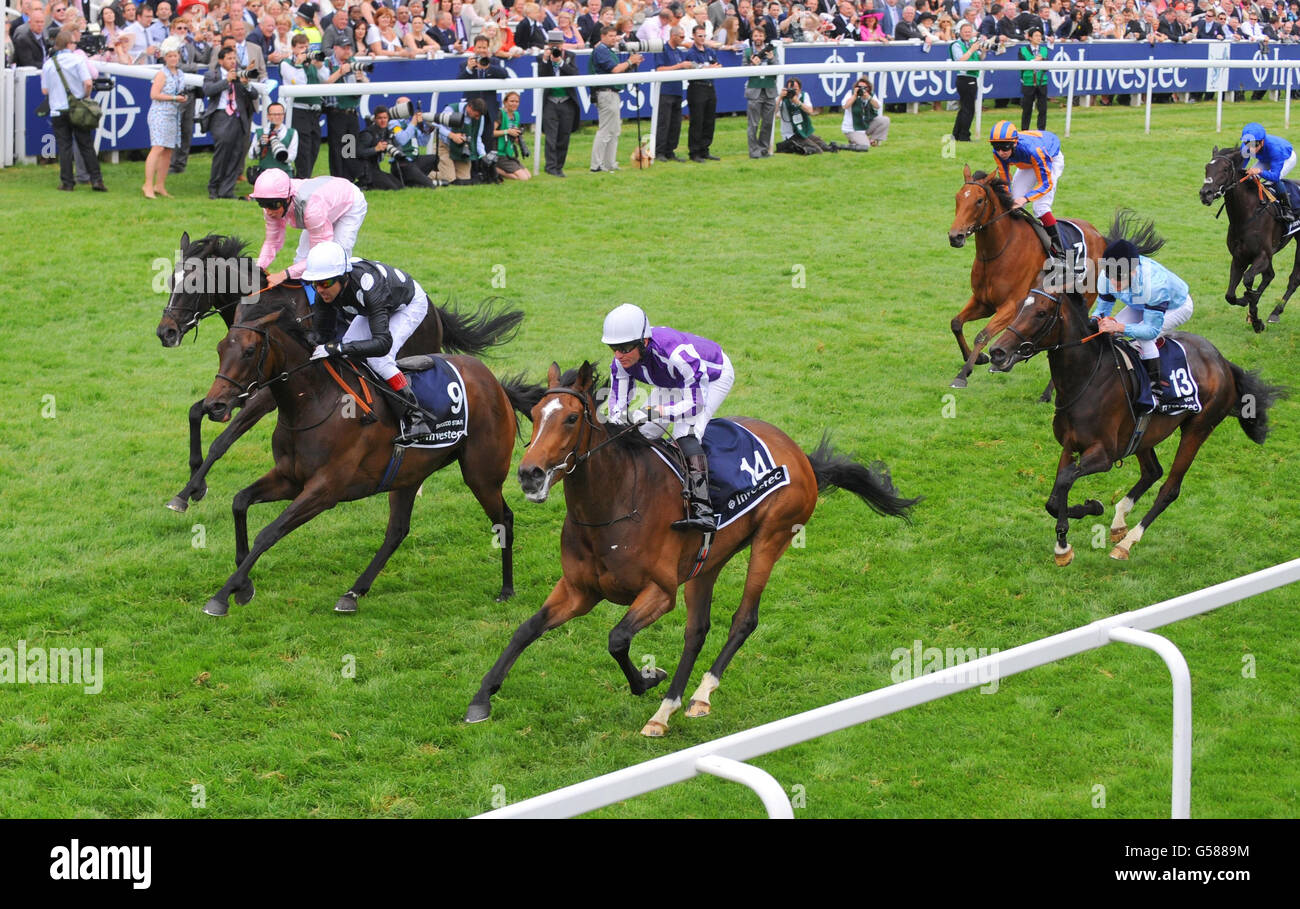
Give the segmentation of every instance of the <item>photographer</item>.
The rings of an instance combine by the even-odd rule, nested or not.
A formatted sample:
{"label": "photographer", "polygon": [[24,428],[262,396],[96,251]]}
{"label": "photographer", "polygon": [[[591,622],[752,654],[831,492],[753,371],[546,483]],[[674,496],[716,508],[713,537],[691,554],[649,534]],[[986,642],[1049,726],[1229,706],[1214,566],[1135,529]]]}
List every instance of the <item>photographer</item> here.
{"label": "photographer", "polygon": [[[399,190],[404,187],[395,162],[396,150],[389,124],[389,112],[387,107],[377,106],[369,122],[364,126],[357,137],[354,181],[362,190]],[[392,174],[383,172],[382,165],[385,160],[394,162]]]}
{"label": "photographer", "polygon": [[[480,34],[473,40],[473,51],[466,63],[456,77],[461,80],[508,79],[513,75],[504,67],[496,62],[491,55],[489,38]],[[462,92],[465,100],[479,99],[484,102],[490,122],[496,122],[499,112],[500,101],[496,90],[479,90]]]}
{"label": "photographer", "polygon": [[[621,93],[625,85],[608,85],[591,87],[590,94],[595,100],[598,111],[598,129],[593,142],[590,168],[592,172],[613,172],[619,169],[617,163],[617,144],[621,129]],[[605,26],[601,28],[600,41],[591,55],[588,71],[594,75],[616,74],[635,70],[637,65],[644,59],[640,53],[633,54],[625,61],[619,62],[617,50],[621,35],[615,26]]]}
{"label": "photographer", "polygon": [[803,91],[800,80],[792,77],[787,82],[781,94],[780,107],[781,134],[784,140],[776,146],[775,152],[807,155],[837,150],[815,134],[811,117],[813,110],[809,95]]}
{"label": "photographer", "polygon": [[520,161],[528,156],[528,150],[522,139],[523,133],[518,112],[520,97],[518,91],[508,91],[504,97],[497,125],[492,134],[495,139],[498,156],[495,165],[496,174],[501,178],[525,181],[531,178],[531,174]]}
{"label": "photographer", "polygon": [[250,73],[239,70],[236,52],[233,46],[226,46],[219,52],[216,65],[206,75],[203,85],[203,93],[207,103],[207,110],[204,115],[204,130],[212,136],[214,149],[208,189],[210,199],[233,199],[235,186],[243,168],[244,153],[249,144],[252,117],[255,106],[255,95],[248,85]]}
{"label": "photographer", "polygon": [[99,162],[93,146],[94,130],[74,127],[68,115],[69,97],[84,99],[90,97],[93,83],[88,64],[73,52],[72,29],[64,28],[59,31],[54,40],[54,53],[44,61],[41,72],[41,89],[48,99],[53,134],[55,138],[60,171],[60,189],[68,192],[74,190],[74,143],[79,147],[95,191],[106,191],[102,178]]}
{"label": "photographer", "polygon": [[[753,76],[746,81],[744,92],[747,101],[748,139],[748,151],[751,159],[771,156],[771,144],[777,99],[776,76]],[[756,29],[751,34],[751,43],[744,49],[743,66],[768,66],[776,62],[774,48],[766,42],[766,33],[764,29]]]}
{"label": "photographer", "polygon": [[[387,111],[391,148],[392,172],[406,188],[414,186],[433,188],[443,184],[435,178],[438,161],[438,154],[422,154],[422,150],[434,128],[421,111],[414,109],[409,98],[399,97],[395,105]],[[378,108],[373,119],[379,120]]]}
{"label": "photographer", "polygon": [[267,109],[265,126],[255,128],[247,156],[256,162],[247,168],[246,177],[250,185],[255,184],[258,176],[266,169],[280,169],[290,176],[294,176],[294,164],[298,156],[299,134],[295,128],[285,126],[285,109],[283,104],[274,101]]}
{"label": "photographer", "polygon": [[[452,185],[471,185],[475,167],[483,167],[479,163],[490,155],[484,137],[490,122],[486,117],[487,107],[482,98],[474,98],[446,107],[439,116],[437,128],[441,141],[447,146],[446,152],[439,154],[437,174],[440,180]],[[446,126],[442,121],[449,118],[454,122],[461,121],[459,126]],[[496,153],[494,149],[488,164],[495,164]]]}
{"label": "photographer", "polygon": [[881,102],[874,94],[872,82],[867,77],[860,77],[841,103],[844,110],[844,117],[841,128],[849,144],[850,150],[864,152],[886,141],[890,124],[890,118],[883,114]]}
{"label": "photographer", "polygon": [[[971,142],[970,128],[974,118],[980,70],[958,71],[955,79],[958,96],[958,111],[952,134],[955,140],[961,142]],[[974,26],[964,18],[959,27],[958,37],[949,47],[949,56],[951,60],[965,62],[983,60],[985,51],[991,46],[992,39],[976,36]]]}
{"label": "photographer", "polygon": [[[322,97],[295,97],[292,102],[292,124],[295,134],[294,171],[305,178],[312,174],[319,152],[321,141],[320,125]],[[308,38],[305,34],[297,33],[291,39],[291,56],[279,63],[281,82],[286,85],[315,85],[325,83],[329,77],[329,70],[324,64],[323,54],[310,54]]]}
{"label": "photographer", "polygon": [[[322,99],[327,131],[329,170],[331,176],[350,178],[354,169],[351,162],[344,156],[344,149],[354,145],[359,127],[359,115],[360,95],[341,95],[336,97],[327,96]],[[363,68],[350,63],[353,52],[349,44],[334,44],[332,53],[324,61],[329,74],[325,80],[326,84],[346,84],[365,83],[369,81],[366,73],[370,64]],[[310,173],[300,171],[303,178],[311,177]]]}
{"label": "photographer", "polygon": [[[545,172],[556,177],[564,177],[563,169],[566,162],[570,136],[579,123],[580,107],[576,88],[548,88],[543,93],[542,130],[545,143]],[[538,77],[579,76],[573,55],[565,52],[563,48],[563,36],[556,30],[547,33],[547,52],[538,59]]]}

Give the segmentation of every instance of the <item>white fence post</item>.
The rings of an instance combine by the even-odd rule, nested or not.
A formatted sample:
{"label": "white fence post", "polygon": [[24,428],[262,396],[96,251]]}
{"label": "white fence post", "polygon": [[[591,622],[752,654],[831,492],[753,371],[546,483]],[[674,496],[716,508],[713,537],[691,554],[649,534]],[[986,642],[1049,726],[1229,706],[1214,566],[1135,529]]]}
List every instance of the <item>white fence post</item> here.
{"label": "white fence post", "polygon": [[759,795],[771,819],[793,819],[793,810],[789,800],[779,783],[767,772],[748,764],[717,755],[705,755],[696,760],[696,770],[745,785]]}

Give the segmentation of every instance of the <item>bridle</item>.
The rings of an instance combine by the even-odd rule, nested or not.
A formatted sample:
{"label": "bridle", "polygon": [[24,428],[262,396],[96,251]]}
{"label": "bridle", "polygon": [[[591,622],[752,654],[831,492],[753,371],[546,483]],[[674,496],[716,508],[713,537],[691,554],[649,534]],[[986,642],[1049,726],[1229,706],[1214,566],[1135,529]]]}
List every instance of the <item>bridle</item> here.
{"label": "bridle", "polygon": [[[1016,211],[1015,207],[1011,207],[981,223],[972,223],[963,233],[963,237],[969,237],[978,232],[986,229],[998,221]],[[991,209],[996,198],[995,194],[988,184],[972,180],[964,182],[964,186],[977,186],[984,192]],[[1006,250],[1012,238],[1008,235],[1007,239],[997,253],[990,257],[978,257],[983,261],[987,262],[999,258]]]}
{"label": "bridle", "polygon": [[[1064,301],[1064,295],[1054,295],[1038,288],[1032,288],[1029,293],[1045,297],[1055,304],[1052,318],[1031,338],[1027,339],[1010,325],[1006,329],[1022,341],[1016,351],[1021,360],[1028,360],[1040,352],[1050,352],[1083,345],[1104,334],[1100,331],[1076,341],[1058,343],[1050,346],[1039,346],[1041,339],[1056,327],[1057,323],[1062,321],[1062,305]],[[1082,385],[1080,393],[1064,405],[1058,403],[1055,409],[1058,413],[1067,410],[1089,390],[1099,368],[1102,358],[1099,350],[1092,372]]]}
{"label": "bridle", "polygon": [[[262,342],[254,379],[245,387],[238,382],[221,372],[216,372],[216,378],[225,381],[241,391],[237,398],[246,399],[260,388],[269,386],[286,380],[295,373],[312,365],[317,361],[310,359],[291,369],[287,369],[268,379],[263,379],[262,373],[272,340],[269,331],[251,324],[238,323],[231,325],[230,330],[241,329],[260,335]],[[310,346],[291,333],[290,337],[306,348]],[[296,324],[301,325],[303,319],[295,319]],[[313,313],[309,313],[305,318],[310,319]]]}

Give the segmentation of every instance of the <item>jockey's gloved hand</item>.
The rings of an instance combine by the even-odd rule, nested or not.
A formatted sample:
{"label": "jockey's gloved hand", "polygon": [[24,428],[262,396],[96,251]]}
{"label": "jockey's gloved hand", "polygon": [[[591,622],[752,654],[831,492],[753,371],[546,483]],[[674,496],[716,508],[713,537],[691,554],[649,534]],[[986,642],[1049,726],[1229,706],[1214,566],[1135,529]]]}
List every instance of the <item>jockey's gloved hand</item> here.
{"label": "jockey's gloved hand", "polygon": [[310,357],[311,360],[314,360],[328,357],[329,354],[324,345],[318,345],[313,351]]}
{"label": "jockey's gloved hand", "polygon": [[1093,317],[1088,320],[1088,330],[1090,334],[1097,334],[1100,330],[1100,321],[1098,317]]}
{"label": "jockey's gloved hand", "polygon": [[339,342],[332,341],[322,345],[318,345],[314,350],[310,358],[311,360],[322,358],[340,356],[341,352]]}

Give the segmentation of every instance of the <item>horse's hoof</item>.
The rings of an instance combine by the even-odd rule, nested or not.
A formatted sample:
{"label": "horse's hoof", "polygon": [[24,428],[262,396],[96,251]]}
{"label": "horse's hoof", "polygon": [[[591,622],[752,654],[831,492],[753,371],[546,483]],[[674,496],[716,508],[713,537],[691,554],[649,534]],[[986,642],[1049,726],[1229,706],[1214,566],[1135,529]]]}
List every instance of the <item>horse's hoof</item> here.
{"label": "horse's hoof", "polygon": [[982,353],[978,355],[976,361],[976,365],[984,365],[989,363],[991,358],[986,354]]}
{"label": "horse's hoof", "polygon": [[245,584],[234,592],[235,603],[242,606],[250,602],[254,598],[255,590],[253,583],[249,579]]}
{"label": "horse's hoof", "polygon": [[1099,516],[1105,513],[1105,508],[1099,500],[1089,499],[1084,502],[1085,513],[1089,515]]}
{"label": "horse's hoof", "polygon": [[965,378],[957,377],[950,383],[950,387],[955,388],[965,388],[969,385]]}
{"label": "horse's hoof", "polygon": [[501,603],[505,602],[512,598],[515,594],[513,586],[508,588],[503,588],[495,599],[496,602]]}
{"label": "horse's hoof", "polygon": [[667,677],[667,672],[660,668],[656,667],[651,670],[643,670],[641,674],[642,684],[640,690],[636,692],[638,695],[643,694],[662,683]]}
{"label": "horse's hoof", "polygon": [[642,735],[648,737],[664,737],[667,731],[667,726],[659,721],[651,720],[645,725],[641,731]]}
{"label": "horse's hoof", "polygon": [[353,595],[349,594],[345,594],[335,603],[334,610],[336,613],[349,614],[355,614],[358,610],[358,605],[357,598]]}
{"label": "horse's hoof", "polygon": [[227,615],[228,611],[228,603],[223,599],[215,597],[207,602],[202,611],[209,615],[217,617],[223,617]]}
{"label": "horse's hoof", "polygon": [[1115,546],[1109,554],[1112,559],[1124,561],[1129,560],[1129,552],[1128,548],[1121,546]]}
{"label": "horse's hoof", "polygon": [[491,711],[490,704],[481,704],[472,703],[467,710],[463,721],[468,724],[475,724],[489,719]]}
{"label": "horse's hoof", "polygon": [[711,711],[711,706],[709,702],[705,701],[699,701],[692,699],[684,715],[690,718],[701,718],[709,715]]}
{"label": "horse's hoof", "polygon": [[1264,322],[1256,318],[1249,320],[1252,328],[1256,334],[1265,331],[1266,326]]}
{"label": "horse's hoof", "polygon": [[166,503],[166,507],[171,510],[178,513],[184,513],[188,507],[188,502],[184,497],[177,495]]}
{"label": "horse's hoof", "polygon": [[1065,553],[1054,553],[1055,564],[1059,567],[1064,567],[1070,565],[1074,558],[1075,553],[1072,547],[1069,547]]}
{"label": "horse's hoof", "polygon": [[1127,535],[1128,529],[1125,525],[1118,528],[1113,528],[1110,530],[1109,541],[1112,543],[1117,543]]}
{"label": "horse's hoof", "polygon": [[1271,324],[1276,324],[1280,322],[1280,313],[1274,312],[1268,317],[1267,322]]}

